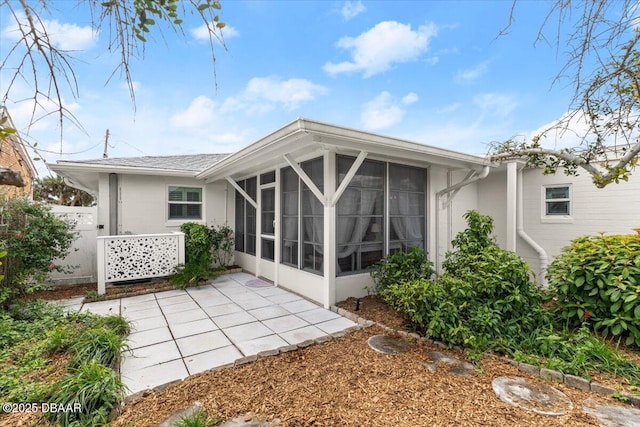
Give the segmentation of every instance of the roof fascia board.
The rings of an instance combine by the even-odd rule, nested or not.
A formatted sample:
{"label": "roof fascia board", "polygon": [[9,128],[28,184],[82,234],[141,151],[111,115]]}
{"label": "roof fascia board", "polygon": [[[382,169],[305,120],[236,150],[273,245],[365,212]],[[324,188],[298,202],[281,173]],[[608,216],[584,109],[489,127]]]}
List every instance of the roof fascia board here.
{"label": "roof fascia board", "polygon": [[[485,157],[463,153],[410,141],[357,130],[343,127],[339,127],[332,125],[320,122],[305,120],[305,126],[307,132],[340,140],[349,140],[366,144],[374,143],[378,145],[396,149],[400,148],[418,153],[428,154],[439,158],[450,159],[461,162],[474,164],[480,166],[491,165],[491,162]],[[334,145],[341,145],[338,143],[332,143],[328,141],[323,141],[323,143]]]}
{"label": "roof fascia board", "polygon": [[208,179],[213,173],[222,169],[228,169],[248,158],[280,142],[293,138],[297,135],[305,133],[305,121],[299,118],[255,142],[235,153],[225,158],[201,172],[196,177],[201,178]]}
{"label": "roof fascia board", "polygon": [[38,176],[38,172],[33,161],[26,148],[24,141],[20,135],[14,122],[9,112],[7,107],[3,105],[2,108],[2,115],[6,116],[8,121],[9,127],[15,130],[15,133],[8,138],[13,144],[23,158],[23,160],[27,162],[27,166],[31,173],[31,178],[34,179]]}
{"label": "roof fascia board", "polygon": [[56,172],[63,172],[67,171],[91,173],[118,173],[150,175],[155,175],[196,178],[197,172],[172,169],[126,166],[107,165],[72,162],[63,162],[65,161],[47,165],[50,169]]}

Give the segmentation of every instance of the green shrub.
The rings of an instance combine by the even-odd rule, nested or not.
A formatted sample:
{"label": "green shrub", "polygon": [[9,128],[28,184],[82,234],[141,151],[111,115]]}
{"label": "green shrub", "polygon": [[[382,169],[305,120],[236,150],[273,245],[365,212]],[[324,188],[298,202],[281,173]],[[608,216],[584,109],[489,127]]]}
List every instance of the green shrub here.
{"label": "green shrub", "polygon": [[233,230],[227,224],[222,226],[212,226],[209,231],[210,235],[211,245],[212,260],[219,266],[225,267],[229,265],[233,256],[234,247],[235,243]]}
{"label": "green shrub", "polygon": [[57,259],[64,259],[69,252],[71,246],[77,235],[73,230],[74,224],[60,218],[53,214],[48,206],[31,202],[26,199],[0,199],[0,207],[6,227],[2,227],[0,238],[4,243],[4,249],[7,253],[3,261],[4,279],[0,285],[0,306],[7,307],[17,296],[26,294],[38,288],[43,282],[51,271],[66,271],[68,267],[57,265],[52,262]]}
{"label": "green shrub", "polygon": [[180,230],[185,233],[185,265],[210,265],[212,262],[211,250],[212,244],[210,233],[208,228],[206,225],[190,222],[181,224]]}
{"label": "green shrub", "polygon": [[52,387],[53,393],[50,398],[50,402],[57,405],[64,405],[69,408],[76,408],[80,410],[58,412],[47,412],[49,421],[62,425],[106,425],[111,411],[121,398],[123,393],[124,387],[117,374],[111,369],[94,359],[90,359],[71,372]]}
{"label": "green shrub", "polygon": [[415,280],[430,278],[434,273],[433,264],[427,259],[427,255],[425,251],[418,247],[413,247],[408,251],[401,251],[391,254],[384,258],[374,265],[371,274],[375,284],[375,291],[380,292],[394,284],[400,284]]}
{"label": "green shrub", "polygon": [[484,216],[474,210],[464,215],[469,225],[466,230],[458,234],[453,242],[454,250],[448,253],[444,262],[445,272],[437,281],[419,280],[400,285],[396,284],[389,286],[381,295],[393,307],[407,316],[409,320],[431,337],[452,345],[461,345],[477,352],[483,352],[490,349],[508,352],[521,340],[530,336],[540,329],[550,325],[552,319],[543,308],[544,297],[536,285],[529,280],[527,264],[516,254],[499,248],[491,239],[492,221],[490,217]]}
{"label": "green shrub", "polygon": [[575,239],[549,266],[547,277],[551,289],[555,294],[556,298],[555,313],[572,328],[584,324],[606,336],[619,337],[625,339],[626,344],[640,346],[640,236],[636,235],[585,236]]}
{"label": "green shrub", "polygon": [[594,371],[611,373],[622,376],[636,386],[640,386],[640,366],[624,357],[607,343],[584,328],[576,330],[556,326],[550,312],[543,307],[549,302],[549,295],[543,293],[529,280],[527,264],[515,254],[501,249],[491,240],[492,220],[473,211],[465,214],[470,228],[458,234],[453,242],[454,250],[446,254],[445,272],[437,281],[417,280],[400,285],[394,283],[382,292],[382,297],[426,335],[451,345],[461,345],[468,349],[471,357],[475,358],[490,349],[511,355],[518,360],[533,363],[572,374],[587,376]]}

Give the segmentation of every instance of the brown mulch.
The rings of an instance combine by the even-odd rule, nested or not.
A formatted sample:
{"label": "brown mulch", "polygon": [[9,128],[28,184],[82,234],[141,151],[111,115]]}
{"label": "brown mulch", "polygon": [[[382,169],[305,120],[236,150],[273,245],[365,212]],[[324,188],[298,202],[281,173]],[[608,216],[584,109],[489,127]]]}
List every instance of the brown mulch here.
{"label": "brown mulch", "polygon": [[[433,373],[421,364],[430,361],[426,355],[429,351],[443,351],[438,347],[420,340],[415,342],[407,353],[392,356],[379,353],[369,348],[367,340],[370,336],[386,332],[375,325],[326,343],[271,357],[261,358],[250,364],[202,373],[170,386],[160,392],[148,392],[126,404],[112,425],[116,427],[133,426],[140,427],[157,425],[177,411],[200,401],[210,416],[230,419],[250,412],[263,419],[279,418],[284,426],[545,426],[599,426],[596,419],[581,412],[582,402],[590,397],[601,403],[620,404],[616,400],[533,377],[496,358],[486,357],[479,363],[477,376],[469,378],[448,374],[443,366]],[[574,402],[574,409],[563,417],[549,417],[522,410],[501,402],[494,394],[491,383],[497,376],[523,376],[535,382],[551,384],[567,395]],[[337,305],[368,319],[399,329],[406,329],[403,318],[375,296],[361,298],[357,312],[355,299],[349,299]],[[448,349],[449,353],[464,360],[464,354]],[[26,421],[11,417],[14,422]]]}
{"label": "brown mulch", "polygon": [[[88,293],[97,291],[97,283],[86,283],[88,284],[70,285],[50,285],[47,289],[34,292],[28,295],[23,299],[30,300],[40,299],[47,300],[59,300],[77,297],[85,297]],[[127,294],[136,294],[142,292],[152,292],[156,290],[165,288],[170,285],[166,280],[156,281],[148,281],[132,284],[107,286],[106,291],[107,297],[116,296],[124,296]]]}
{"label": "brown mulch", "polygon": [[377,322],[397,330],[409,330],[409,326],[401,315],[391,308],[377,295],[370,295],[362,298],[355,298],[351,297],[343,301],[336,304],[339,307],[349,311],[363,318]]}
{"label": "brown mulch", "polygon": [[[391,356],[372,351],[366,343],[371,335],[384,333],[378,326],[351,333],[333,341],[273,357],[262,358],[251,364],[202,373],[170,386],[163,392],[152,392],[125,406],[121,414],[113,423],[114,427],[132,425],[139,427],[156,425],[180,409],[200,401],[210,415],[228,419],[250,412],[267,419],[280,418],[283,426],[503,426],[596,426],[596,420],[580,411],[582,401],[590,397],[606,403],[607,398],[559,385],[555,386],[571,398],[576,407],[567,416],[547,417],[521,410],[498,400],[492,390],[491,381],[498,376],[528,376],[510,365],[492,358],[485,358],[480,364],[480,373],[473,379],[448,374],[445,367],[432,374],[420,363],[429,361],[426,352],[439,349],[422,342],[416,342],[407,353]],[[542,380],[530,377],[533,382]],[[460,353],[451,352],[462,358]]]}

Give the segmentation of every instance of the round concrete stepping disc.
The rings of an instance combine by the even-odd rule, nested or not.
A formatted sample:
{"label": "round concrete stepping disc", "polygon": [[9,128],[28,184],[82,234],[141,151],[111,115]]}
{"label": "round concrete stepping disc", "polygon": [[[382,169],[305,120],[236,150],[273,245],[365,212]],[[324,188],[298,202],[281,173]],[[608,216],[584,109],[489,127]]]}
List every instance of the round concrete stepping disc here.
{"label": "round concrete stepping disc", "polygon": [[394,355],[398,353],[406,352],[410,344],[409,342],[403,339],[382,335],[371,336],[368,340],[368,343],[371,348],[379,352],[386,354]]}
{"label": "round concrete stepping disc", "polygon": [[588,399],[583,402],[583,410],[584,412],[597,418],[600,423],[607,427],[636,427],[640,426],[640,410],[629,406],[608,404],[609,405],[601,404],[592,399]]}
{"label": "round concrete stepping disc", "polygon": [[245,286],[252,288],[257,288],[272,287],[275,285],[273,284],[260,279],[253,279],[246,282]]}
{"label": "round concrete stepping disc", "polygon": [[563,393],[553,387],[543,384],[534,384],[521,377],[498,377],[493,380],[492,385],[494,391],[500,400],[525,410],[529,410],[542,415],[553,416],[559,416],[564,415],[573,408],[573,404],[569,398]]}

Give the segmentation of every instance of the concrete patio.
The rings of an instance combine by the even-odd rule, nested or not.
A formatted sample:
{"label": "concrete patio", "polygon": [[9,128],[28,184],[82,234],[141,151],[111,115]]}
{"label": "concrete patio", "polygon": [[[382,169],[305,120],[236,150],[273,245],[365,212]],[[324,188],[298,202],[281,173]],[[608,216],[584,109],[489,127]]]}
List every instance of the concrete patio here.
{"label": "concrete patio", "polygon": [[233,273],[222,276],[209,284],[199,287],[83,304],[78,300],[65,303],[69,308],[103,315],[120,314],[132,323],[132,332],[126,340],[131,350],[124,353],[121,365],[121,377],[128,390],[129,395],[214,368],[227,365],[260,354],[273,354],[299,344],[341,332],[357,325],[352,321],[319,306],[301,297],[246,273]]}

